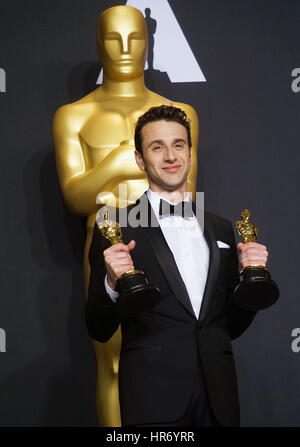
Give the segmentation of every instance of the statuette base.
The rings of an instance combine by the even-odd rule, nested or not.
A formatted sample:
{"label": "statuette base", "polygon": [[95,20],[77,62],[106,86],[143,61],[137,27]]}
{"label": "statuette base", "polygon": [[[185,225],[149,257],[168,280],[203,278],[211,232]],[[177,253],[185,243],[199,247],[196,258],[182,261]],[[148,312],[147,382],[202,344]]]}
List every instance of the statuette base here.
{"label": "statuette base", "polygon": [[256,311],[264,309],[274,304],[279,297],[279,290],[277,285],[271,278],[269,271],[263,267],[246,267],[240,274],[240,283],[235,287],[234,294],[237,305],[241,308],[248,311]]}
{"label": "statuette base", "polygon": [[142,271],[134,270],[126,273],[120,277],[117,283],[117,290],[120,294],[116,303],[118,311],[122,318],[137,316],[142,313],[148,311],[155,306],[161,297],[159,289],[149,285],[147,278]]}

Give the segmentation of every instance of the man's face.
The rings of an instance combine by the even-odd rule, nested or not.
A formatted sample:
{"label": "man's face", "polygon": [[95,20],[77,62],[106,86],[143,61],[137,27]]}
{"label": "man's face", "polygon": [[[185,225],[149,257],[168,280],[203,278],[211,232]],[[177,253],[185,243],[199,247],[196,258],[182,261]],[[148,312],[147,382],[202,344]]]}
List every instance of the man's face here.
{"label": "man's face", "polygon": [[147,30],[145,20],[141,13],[134,8],[124,6],[112,7],[100,17],[98,32],[98,52],[105,71],[111,79],[118,80],[129,80],[135,78],[143,73],[145,63],[147,44]]}
{"label": "man's face", "polygon": [[176,122],[162,120],[162,121],[151,122],[147,124],[141,129],[142,143],[142,157],[136,150],[135,154],[137,163],[140,169],[145,171],[147,174],[150,188],[155,192],[172,191],[186,191],[187,183],[187,178],[192,162],[191,155],[191,151],[188,145],[188,141],[186,128],[182,125]]}

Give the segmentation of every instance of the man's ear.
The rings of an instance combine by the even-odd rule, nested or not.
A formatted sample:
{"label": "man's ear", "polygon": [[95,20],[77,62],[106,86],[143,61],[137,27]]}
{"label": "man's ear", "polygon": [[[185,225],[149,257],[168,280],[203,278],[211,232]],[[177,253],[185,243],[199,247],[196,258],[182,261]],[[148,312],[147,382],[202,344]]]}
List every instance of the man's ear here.
{"label": "man's ear", "polygon": [[189,153],[190,159],[190,165],[191,167],[193,163],[192,148],[191,147],[189,148],[190,154]]}
{"label": "man's ear", "polygon": [[139,169],[142,171],[145,171],[145,166],[142,156],[139,151],[135,150],[134,155],[135,155],[135,159]]}

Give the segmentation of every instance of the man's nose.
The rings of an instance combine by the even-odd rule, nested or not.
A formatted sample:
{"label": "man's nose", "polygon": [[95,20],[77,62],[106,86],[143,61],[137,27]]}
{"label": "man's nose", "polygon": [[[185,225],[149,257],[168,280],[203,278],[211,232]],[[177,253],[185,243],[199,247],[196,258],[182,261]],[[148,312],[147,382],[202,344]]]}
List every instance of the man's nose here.
{"label": "man's nose", "polygon": [[176,151],[171,147],[166,147],[164,153],[164,157],[166,161],[170,161],[174,162],[176,160],[177,156]]}

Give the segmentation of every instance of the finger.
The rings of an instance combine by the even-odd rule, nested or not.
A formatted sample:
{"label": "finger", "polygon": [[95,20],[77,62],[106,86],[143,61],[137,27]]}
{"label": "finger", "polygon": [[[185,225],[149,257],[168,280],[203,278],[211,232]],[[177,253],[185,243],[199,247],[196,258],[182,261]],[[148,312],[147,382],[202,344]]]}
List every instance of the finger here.
{"label": "finger", "polygon": [[134,249],[136,245],[136,242],[133,240],[131,240],[127,245],[127,246],[129,250],[130,251]]}
{"label": "finger", "polygon": [[244,245],[251,247],[252,248],[258,248],[260,247],[264,249],[268,249],[267,248],[265,245],[255,242],[250,242]]}
{"label": "finger", "polygon": [[111,261],[108,265],[111,269],[115,271],[115,270],[119,268],[123,268],[125,266],[133,266],[133,264],[132,260],[128,260],[129,259],[125,260],[115,260]]}
{"label": "finger", "polygon": [[262,258],[266,259],[268,257],[266,252],[261,253],[263,252],[258,253],[256,252],[254,253],[248,252],[246,253],[241,253],[240,256],[241,259],[251,259]]}
{"label": "finger", "polygon": [[260,249],[265,249],[266,251],[267,247],[263,244],[255,242],[250,242],[246,244],[244,244],[248,247]]}
{"label": "finger", "polygon": [[258,257],[267,257],[268,255],[267,251],[263,250],[264,251],[258,250],[247,250],[249,251],[244,251],[240,253],[240,257],[247,257],[251,258]]}
{"label": "finger", "polygon": [[123,259],[131,260],[131,257],[129,253],[123,252],[118,252],[116,253],[110,254],[105,256],[104,258],[106,262],[110,262],[114,260],[125,260]]}
{"label": "finger", "polygon": [[242,250],[242,254],[249,255],[255,255],[259,256],[262,255],[266,255],[268,252],[264,248],[260,249],[256,248],[246,247],[246,248]]}
{"label": "finger", "polygon": [[267,247],[265,245],[254,242],[249,242],[245,244],[238,243],[240,244],[237,245],[241,247],[240,248],[244,250],[245,249],[256,249],[260,250],[262,249],[267,250]]}
{"label": "finger", "polygon": [[115,258],[111,259],[105,260],[105,263],[108,268],[116,268],[117,266],[132,265],[133,265],[133,261],[132,261],[131,257],[124,257],[126,258],[116,259]]}
{"label": "finger", "polygon": [[120,246],[118,250],[110,250],[109,248],[103,252],[104,261],[107,262],[109,262],[120,257],[122,258],[122,256],[130,256],[128,248],[125,246],[126,247],[124,251]]}
{"label": "finger", "polygon": [[120,252],[129,252],[127,245],[120,243],[118,243],[111,246],[102,252],[104,256],[109,255]]}

